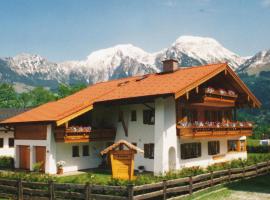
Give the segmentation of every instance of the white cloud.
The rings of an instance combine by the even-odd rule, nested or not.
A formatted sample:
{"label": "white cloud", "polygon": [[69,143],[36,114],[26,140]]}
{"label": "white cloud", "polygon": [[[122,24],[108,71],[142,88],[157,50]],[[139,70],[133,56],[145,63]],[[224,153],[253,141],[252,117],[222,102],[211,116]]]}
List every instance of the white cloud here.
{"label": "white cloud", "polygon": [[270,8],[270,0],[262,0],[261,5],[262,3],[263,8],[264,7]]}

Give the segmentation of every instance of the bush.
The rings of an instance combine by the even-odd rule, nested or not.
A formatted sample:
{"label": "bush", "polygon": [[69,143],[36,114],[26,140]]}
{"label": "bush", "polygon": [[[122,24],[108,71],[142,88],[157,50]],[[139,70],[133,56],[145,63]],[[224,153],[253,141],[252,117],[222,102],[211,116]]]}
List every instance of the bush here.
{"label": "bush", "polygon": [[38,163],[34,163],[33,166],[33,171],[36,172],[41,172],[41,170],[43,162],[36,162]]}
{"label": "bush", "polygon": [[29,182],[49,182],[51,180],[56,180],[54,176],[51,176],[47,174],[23,172],[2,172],[1,174],[0,172],[0,177],[3,178],[14,180],[22,179],[23,180]]}
{"label": "bush", "polygon": [[268,145],[251,146],[248,145],[247,148],[248,153],[270,153],[270,146]]}
{"label": "bush", "polygon": [[0,156],[0,169],[14,169],[14,158],[9,156]]}
{"label": "bush", "polygon": [[216,163],[212,165],[209,165],[206,170],[209,172],[213,171],[217,171],[231,168],[231,163],[229,162],[223,162],[221,163]]}

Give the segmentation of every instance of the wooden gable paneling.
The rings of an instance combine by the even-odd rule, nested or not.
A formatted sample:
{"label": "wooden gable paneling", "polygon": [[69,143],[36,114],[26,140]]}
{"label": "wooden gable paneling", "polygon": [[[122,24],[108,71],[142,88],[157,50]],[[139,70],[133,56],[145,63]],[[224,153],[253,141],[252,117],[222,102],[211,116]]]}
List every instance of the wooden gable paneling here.
{"label": "wooden gable paneling", "polygon": [[16,126],[15,129],[15,139],[18,140],[46,140],[47,138],[47,126],[45,125],[22,125],[20,126]]}

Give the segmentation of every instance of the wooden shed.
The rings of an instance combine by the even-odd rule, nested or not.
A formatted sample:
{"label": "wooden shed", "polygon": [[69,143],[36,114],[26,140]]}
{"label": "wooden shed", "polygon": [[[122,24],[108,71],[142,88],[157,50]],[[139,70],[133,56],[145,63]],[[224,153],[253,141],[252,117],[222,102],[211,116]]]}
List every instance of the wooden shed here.
{"label": "wooden shed", "polygon": [[115,178],[119,179],[132,180],[134,177],[134,155],[138,152],[143,153],[143,150],[124,140],[119,140],[119,141],[108,147],[101,152],[102,155],[107,154],[110,156],[112,169],[112,177]]}

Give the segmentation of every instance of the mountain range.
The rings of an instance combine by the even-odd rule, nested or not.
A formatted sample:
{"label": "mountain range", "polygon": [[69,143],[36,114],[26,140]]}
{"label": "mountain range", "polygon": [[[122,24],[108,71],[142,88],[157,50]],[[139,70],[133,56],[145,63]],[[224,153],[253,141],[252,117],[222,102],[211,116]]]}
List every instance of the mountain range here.
{"label": "mountain range", "polygon": [[48,60],[42,56],[23,53],[13,57],[0,58],[0,81],[14,84],[17,91],[22,91],[28,88],[39,86],[48,87],[53,89],[57,87],[59,83],[73,84],[80,83],[92,84],[97,82],[120,78],[134,75],[151,73],[161,71],[162,65],[162,61],[167,58],[173,58],[178,60],[181,67],[195,66],[212,63],[223,62],[228,62],[231,67],[239,73],[245,73],[251,75],[257,75],[262,71],[270,71],[270,50],[264,50],[249,58],[238,55],[222,46],[219,42],[212,38],[189,36],[181,36],[167,48],[154,53],[149,53],[138,47],[128,44],[124,44],[92,52],[85,60],[71,61],[67,61],[59,63]]}

